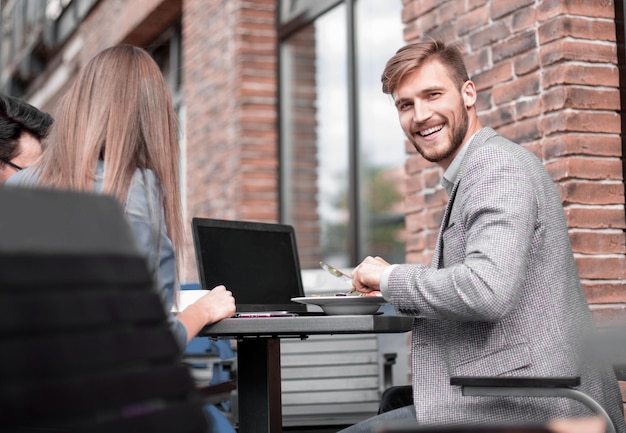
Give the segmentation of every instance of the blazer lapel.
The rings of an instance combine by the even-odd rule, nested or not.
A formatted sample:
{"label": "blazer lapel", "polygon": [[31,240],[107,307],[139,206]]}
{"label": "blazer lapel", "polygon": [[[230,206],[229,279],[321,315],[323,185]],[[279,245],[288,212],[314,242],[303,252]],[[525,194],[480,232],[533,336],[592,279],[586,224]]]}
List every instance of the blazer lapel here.
{"label": "blazer lapel", "polygon": [[443,217],[437,239],[435,247],[431,266],[438,269],[442,267],[443,245],[443,234],[445,230],[448,225],[451,211],[455,198],[458,185],[458,178],[455,182],[445,209]]}
{"label": "blazer lapel", "polygon": [[457,176],[454,182],[447,205],[446,206],[438,235],[434,251],[431,266],[438,269],[442,267],[443,255],[443,233],[448,226],[451,212],[458,187],[463,176],[463,173],[468,157],[474,149],[484,143],[490,138],[498,134],[493,128],[486,127],[478,131],[469,144]]}

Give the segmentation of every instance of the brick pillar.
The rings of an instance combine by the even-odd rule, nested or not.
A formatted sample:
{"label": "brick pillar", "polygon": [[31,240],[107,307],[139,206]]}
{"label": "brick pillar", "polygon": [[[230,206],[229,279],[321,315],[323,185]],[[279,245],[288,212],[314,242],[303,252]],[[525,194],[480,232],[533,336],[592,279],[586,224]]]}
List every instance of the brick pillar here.
{"label": "brick pillar", "polygon": [[[187,178],[187,220],[194,216],[261,221],[276,221],[278,217],[278,155],[277,122],[277,70],[275,16],[275,2],[271,0],[185,0],[183,4],[183,83],[186,117],[185,121]],[[184,279],[195,279],[195,261],[189,237]]]}

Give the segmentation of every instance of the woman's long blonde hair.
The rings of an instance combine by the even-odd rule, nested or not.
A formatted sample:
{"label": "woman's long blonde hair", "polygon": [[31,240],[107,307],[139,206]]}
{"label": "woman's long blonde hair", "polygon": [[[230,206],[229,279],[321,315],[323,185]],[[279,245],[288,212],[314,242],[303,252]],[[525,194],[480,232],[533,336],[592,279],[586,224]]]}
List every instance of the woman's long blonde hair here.
{"label": "woman's long blonde hair", "polygon": [[179,162],[179,150],[177,123],[169,88],[157,64],[144,49],[128,45],[118,45],[104,50],[91,59],[79,74],[69,90],[60,103],[47,148],[38,162],[41,172],[39,184],[51,187],[84,191],[93,191],[97,159],[104,159],[104,176],[102,192],[115,196],[122,204],[126,203],[131,180],[136,169],[151,169],[161,184],[161,197],[167,230],[180,260],[183,235],[178,166]]}

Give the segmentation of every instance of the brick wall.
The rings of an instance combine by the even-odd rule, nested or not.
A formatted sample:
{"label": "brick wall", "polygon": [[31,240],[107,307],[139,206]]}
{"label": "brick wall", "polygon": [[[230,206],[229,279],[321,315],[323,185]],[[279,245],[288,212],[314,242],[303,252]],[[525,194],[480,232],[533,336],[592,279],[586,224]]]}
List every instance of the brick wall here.
{"label": "brick wall", "polygon": [[180,15],[181,5],[181,0],[170,1],[156,0],[141,0],[130,2],[123,0],[108,0],[99,2],[81,24],[78,30],[64,47],[65,54],[69,53],[72,43],[80,43],[80,49],[77,53],[78,61],[77,67],[81,67],[102,50],[111,46],[122,43],[130,43],[141,46],[151,41]]}
{"label": "brick wall", "polygon": [[[561,193],[577,263],[587,297],[599,322],[622,318],[626,299],[626,251],[621,139],[619,83],[613,2],[567,2],[552,0],[507,2],[483,0],[469,2],[405,1],[402,18],[405,26],[405,40],[412,42],[428,35],[442,35],[448,42],[459,42],[466,55],[469,72],[479,89],[478,109],[482,124],[493,127],[503,135],[524,145],[542,159]],[[409,148],[411,154],[406,165],[410,176],[406,222],[410,234],[407,250],[407,261],[423,261],[430,258],[443,209],[447,198],[437,183],[441,174],[436,166],[425,161]]]}
{"label": "brick wall", "polygon": [[[184,100],[186,109],[187,185],[187,216],[192,216],[261,221],[278,221],[278,188],[277,69],[275,19],[275,5],[273,0],[187,0],[185,4],[182,21],[183,39]],[[192,248],[189,242],[184,279],[196,279],[195,261]]]}

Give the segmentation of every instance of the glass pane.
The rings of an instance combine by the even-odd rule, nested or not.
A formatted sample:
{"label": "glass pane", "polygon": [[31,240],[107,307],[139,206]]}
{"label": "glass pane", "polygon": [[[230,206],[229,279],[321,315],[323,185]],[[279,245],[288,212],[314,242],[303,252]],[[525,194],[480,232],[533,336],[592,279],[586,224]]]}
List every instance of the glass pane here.
{"label": "glass pane", "polygon": [[318,174],[319,202],[318,206],[321,225],[321,259],[339,266],[348,266],[348,225],[350,217],[348,207],[349,174],[348,143],[348,120],[347,45],[345,6],[342,5],[316,20],[318,63],[317,83],[318,103],[318,151],[319,167]]}
{"label": "glass pane", "polygon": [[361,228],[359,249],[363,255],[378,255],[393,263],[401,263],[405,261],[405,241],[403,201],[406,182],[404,167],[405,156],[404,135],[400,127],[393,101],[389,96],[382,93],[380,78],[386,62],[400,47],[404,45],[400,18],[402,5],[400,0],[357,0],[356,11],[357,32],[356,37],[357,53],[359,116],[359,158],[361,166],[359,171]]}
{"label": "glass pane", "polygon": [[317,19],[314,24],[304,27],[291,36],[281,47],[282,117],[282,170],[283,222],[294,225],[296,229],[301,263],[303,268],[316,268],[321,258],[342,267],[347,259],[347,226],[349,218],[346,195],[348,190],[348,144],[345,5],[341,5]]}

